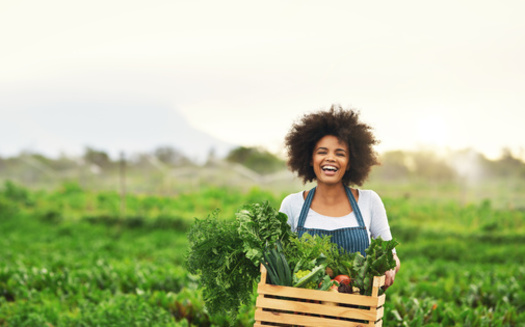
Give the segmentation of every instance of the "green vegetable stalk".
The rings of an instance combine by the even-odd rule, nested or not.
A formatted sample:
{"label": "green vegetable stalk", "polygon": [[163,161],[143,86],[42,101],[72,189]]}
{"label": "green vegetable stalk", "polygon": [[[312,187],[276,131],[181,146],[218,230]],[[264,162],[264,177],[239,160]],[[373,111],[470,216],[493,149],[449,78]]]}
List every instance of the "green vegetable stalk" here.
{"label": "green vegetable stalk", "polygon": [[369,247],[365,251],[367,257],[363,257],[360,252],[354,253],[354,257],[351,263],[351,275],[353,279],[354,286],[358,287],[361,295],[371,295],[373,286],[373,276],[381,276],[385,274],[385,272],[396,267],[396,263],[393,257],[392,251],[399,243],[394,239],[389,241],[385,241],[380,237],[377,238],[372,240]]}
{"label": "green vegetable stalk", "polygon": [[268,283],[275,285],[288,286],[292,286],[292,276],[290,268],[286,259],[283,252],[280,242],[277,242],[275,247],[271,248],[267,248],[264,254],[264,261],[261,262],[267,270]]}

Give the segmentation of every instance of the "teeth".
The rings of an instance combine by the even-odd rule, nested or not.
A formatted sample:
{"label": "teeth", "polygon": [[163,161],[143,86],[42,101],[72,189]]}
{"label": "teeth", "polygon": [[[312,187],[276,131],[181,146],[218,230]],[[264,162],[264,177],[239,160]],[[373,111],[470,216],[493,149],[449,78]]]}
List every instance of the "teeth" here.
{"label": "teeth", "polygon": [[339,170],[335,167],[331,166],[325,166],[321,168],[324,170],[328,170],[335,171]]}

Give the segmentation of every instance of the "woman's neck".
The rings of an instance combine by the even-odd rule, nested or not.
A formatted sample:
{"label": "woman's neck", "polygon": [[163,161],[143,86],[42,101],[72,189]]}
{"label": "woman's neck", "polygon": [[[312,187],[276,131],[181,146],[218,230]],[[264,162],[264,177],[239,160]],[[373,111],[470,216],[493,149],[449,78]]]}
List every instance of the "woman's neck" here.
{"label": "woman's neck", "polygon": [[347,197],[344,185],[341,183],[336,184],[318,184],[316,188],[315,197],[317,197],[317,200],[323,203],[327,204],[336,203],[342,199],[342,198],[346,199]]}
{"label": "woman's neck", "polygon": [[344,185],[340,183],[334,185],[318,184],[311,205],[311,209],[322,215],[333,217],[342,217],[352,212],[352,208],[348,200]]}

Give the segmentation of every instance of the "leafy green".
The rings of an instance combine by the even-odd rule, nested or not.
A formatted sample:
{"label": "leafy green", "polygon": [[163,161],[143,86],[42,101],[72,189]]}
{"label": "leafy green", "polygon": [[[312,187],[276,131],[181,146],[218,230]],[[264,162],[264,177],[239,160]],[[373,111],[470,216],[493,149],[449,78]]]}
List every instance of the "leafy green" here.
{"label": "leafy green", "polygon": [[359,252],[342,254],[339,260],[340,264],[337,268],[338,273],[342,272],[352,277],[353,285],[357,287],[362,295],[371,295],[374,276],[382,276],[387,271],[396,267],[396,263],[393,257],[392,251],[399,243],[394,239],[386,242],[380,237],[371,240],[369,247],[365,250],[366,258]]}
{"label": "leafy green", "polygon": [[295,267],[294,272],[301,270],[311,270],[315,267],[326,262],[327,259],[335,256],[338,252],[338,246],[330,241],[330,236],[311,235],[305,232],[300,238],[294,237],[290,239],[290,245],[285,249],[285,254],[291,267]]}
{"label": "leafy green", "polygon": [[365,250],[367,261],[371,262],[370,263],[370,274],[377,276],[381,276],[387,271],[396,267],[396,263],[394,259],[392,250],[400,243],[397,240],[393,239],[389,241],[385,241],[380,237],[372,240],[370,246]]}
{"label": "leafy green", "polygon": [[[360,252],[350,253],[341,250],[337,244],[330,242],[330,236],[326,236],[310,235],[306,233],[300,238],[291,238],[290,245],[285,251],[290,266],[294,267],[294,275],[299,271],[312,271],[318,267],[329,267],[333,270],[334,276],[342,274],[351,276],[354,285],[360,289],[360,294],[367,295],[371,295],[373,277],[382,275],[389,270],[395,268],[396,264],[391,250],[399,243],[395,240],[385,241],[380,238],[372,239],[370,245],[365,251],[366,258]],[[316,277],[316,283],[321,282],[324,276],[321,272]]]}
{"label": "leafy green", "polygon": [[[200,275],[199,282],[203,289],[203,295],[207,308],[211,314],[228,313],[232,318],[236,315],[241,304],[248,302],[260,275],[260,265],[264,260],[264,253],[266,245],[273,246],[278,242],[286,246],[292,236],[290,227],[287,223],[286,215],[275,210],[268,203],[268,202],[244,205],[236,214],[236,220],[224,220],[218,219],[218,211],[215,211],[204,220],[196,219],[188,234],[189,246],[186,261],[186,267],[190,273]],[[284,259],[279,255],[278,260]]]}
{"label": "leafy green", "polygon": [[[360,253],[350,254],[340,253],[339,247],[330,241],[330,236],[312,236],[306,233],[300,238],[292,233],[285,214],[278,212],[266,202],[245,205],[236,214],[236,220],[219,220],[217,210],[203,220],[196,219],[188,234],[189,248],[186,263],[189,272],[200,275],[200,283],[203,289],[203,295],[207,308],[212,315],[227,313],[233,318],[237,313],[240,305],[249,301],[259,276],[260,263],[266,266],[270,281],[276,284],[315,288],[323,279],[327,265],[332,264],[339,271],[344,271],[354,279],[354,285],[360,288],[362,294],[370,294],[373,276],[382,274],[395,266],[391,251],[397,242],[393,241],[385,242],[380,239],[373,240],[366,252],[366,259]],[[291,266],[295,275],[292,279]],[[304,271],[309,271],[305,276]]]}
{"label": "leafy green", "polygon": [[283,246],[287,246],[292,233],[290,227],[287,223],[287,218],[286,214],[277,211],[270,206],[268,202],[256,203],[246,205],[235,214],[238,222],[238,231],[246,257],[251,260],[256,267],[259,267],[263,259],[263,253],[267,245],[272,246],[278,241],[282,242]]}
{"label": "leafy green", "polygon": [[300,270],[294,273],[293,280],[294,282],[293,287],[299,287],[311,289],[318,289],[319,280],[321,280],[324,275],[326,267],[325,265],[320,265],[310,270]]}
{"label": "leafy green", "polygon": [[238,222],[234,220],[226,221],[218,219],[218,211],[214,211],[210,216],[202,220],[196,219],[188,234],[189,248],[186,260],[186,266],[189,272],[200,275],[199,282],[203,289],[203,295],[208,311],[212,314],[229,314],[232,318],[236,315],[241,304],[248,302],[253,291],[254,282],[259,275],[259,270],[245,255],[243,244],[238,232]]}
{"label": "leafy green", "polygon": [[300,238],[296,237],[290,238],[290,244],[285,250],[286,256],[291,267],[294,267],[294,287],[303,287],[317,289],[319,284],[323,280],[328,262],[333,261],[331,258],[339,255],[338,246],[330,241],[330,236],[311,235],[305,232]]}
{"label": "leafy green", "polygon": [[326,291],[330,290],[333,285],[335,285],[339,286],[339,283],[336,281],[331,279],[331,277],[327,274],[322,277],[320,284],[318,287],[318,290]]}

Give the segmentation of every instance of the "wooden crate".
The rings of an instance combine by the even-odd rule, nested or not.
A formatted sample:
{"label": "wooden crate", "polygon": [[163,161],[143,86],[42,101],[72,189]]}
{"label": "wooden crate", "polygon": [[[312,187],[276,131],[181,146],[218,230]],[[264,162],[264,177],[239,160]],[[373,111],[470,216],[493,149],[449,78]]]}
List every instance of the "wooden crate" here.
{"label": "wooden crate", "polygon": [[368,296],[298,288],[279,286],[267,284],[267,271],[261,264],[261,278],[258,288],[258,297],[256,302],[255,321],[254,326],[296,326],[335,327],[382,326],[382,319],[384,312],[385,294],[378,296],[379,288],[384,285],[385,277],[374,277],[373,284],[372,296]]}

